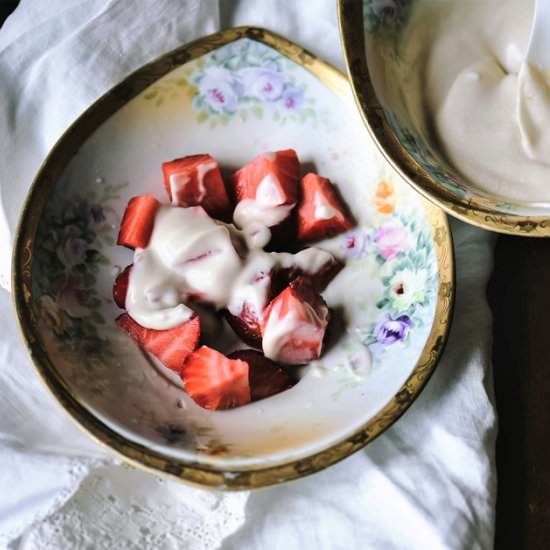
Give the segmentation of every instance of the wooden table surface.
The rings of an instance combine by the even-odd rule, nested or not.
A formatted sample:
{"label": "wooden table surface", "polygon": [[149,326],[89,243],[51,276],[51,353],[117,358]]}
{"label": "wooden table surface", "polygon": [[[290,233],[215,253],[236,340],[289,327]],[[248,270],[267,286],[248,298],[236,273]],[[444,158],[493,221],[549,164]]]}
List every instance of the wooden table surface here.
{"label": "wooden table surface", "polygon": [[[495,269],[488,288],[488,298],[494,317],[493,367],[499,426],[497,449],[498,492],[495,549],[540,550],[550,547],[550,239],[539,240],[502,236],[497,241],[495,253]],[[0,26],[17,5],[19,0],[0,0]]]}
{"label": "wooden table surface", "polygon": [[488,296],[494,319],[493,368],[499,425],[496,454],[497,458],[498,488],[495,549],[535,550],[550,548],[550,239],[536,239],[502,236],[497,239],[494,271],[488,289]]}

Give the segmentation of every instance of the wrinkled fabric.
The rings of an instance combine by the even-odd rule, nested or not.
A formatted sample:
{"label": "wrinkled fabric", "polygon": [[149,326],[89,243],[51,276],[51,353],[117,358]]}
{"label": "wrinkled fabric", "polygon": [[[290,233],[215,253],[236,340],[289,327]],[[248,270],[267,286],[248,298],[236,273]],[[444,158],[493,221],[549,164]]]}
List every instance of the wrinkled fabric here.
{"label": "wrinkled fabric", "polygon": [[[311,550],[417,548],[488,549],[493,547],[495,484],[494,450],[496,430],[490,363],[491,319],[484,292],[492,265],[493,236],[455,221],[452,226],[456,249],[457,289],[454,323],[445,355],[423,393],[401,420],[365,449],[329,469],[302,480],[235,498],[211,491],[192,490],[173,482],[163,482],[158,490],[154,476],[119,465],[109,451],[97,445],[75,427],[38,380],[18,338],[8,292],[0,289],[0,488],[0,548],[97,548],[194,548]],[[63,131],[98,97],[136,68],[187,41],[221,28],[246,24],[263,26],[290,38],[343,69],[334,1],[296,2],[289,0],[202,0],[137,0],[24,0],[0,30],[0,208],[0,285],[9,290],[11,244],[24,196],[40,164]],[[166,515],[166,494],[170,496],[185,513]]]}

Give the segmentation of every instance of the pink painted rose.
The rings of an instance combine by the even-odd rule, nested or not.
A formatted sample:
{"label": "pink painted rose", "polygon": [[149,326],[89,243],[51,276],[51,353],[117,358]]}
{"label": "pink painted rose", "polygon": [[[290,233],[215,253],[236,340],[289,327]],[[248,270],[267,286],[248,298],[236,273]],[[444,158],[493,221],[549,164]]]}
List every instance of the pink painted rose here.
{"label": "pink painted rose", "polygon": [[407,251],[411,248],[413,243],[412,236],[409,230],[399,222],[395,222],[381,227],[377,231],[375,235],[374,241],[378,249],[381,256],[386,260],[391,260],[399,254]]}

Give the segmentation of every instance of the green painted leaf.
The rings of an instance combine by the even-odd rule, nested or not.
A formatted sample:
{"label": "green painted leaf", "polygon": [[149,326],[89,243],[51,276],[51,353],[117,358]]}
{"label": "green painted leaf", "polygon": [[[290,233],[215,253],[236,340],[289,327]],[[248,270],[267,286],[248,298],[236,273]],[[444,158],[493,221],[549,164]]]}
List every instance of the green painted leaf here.
{"label": "green painted leaf", "polygon": [[202,112],[198,114],[196,121],[197,119],[197,123],[201,124],[207,121],[209,117],[208,113],[205,111]]}
{"label": "green painted leaf", "polygon": [[97,311],[93,311],[90,317],[95,323],[101,324],[105,324],[105,321],[102,315],[98,312]]}
{"label": "green painted leaf", "polygon": [[261,119],[263,115],[263,109],[258,105],[253,105],[251,109],[252,114],[258,119]]}

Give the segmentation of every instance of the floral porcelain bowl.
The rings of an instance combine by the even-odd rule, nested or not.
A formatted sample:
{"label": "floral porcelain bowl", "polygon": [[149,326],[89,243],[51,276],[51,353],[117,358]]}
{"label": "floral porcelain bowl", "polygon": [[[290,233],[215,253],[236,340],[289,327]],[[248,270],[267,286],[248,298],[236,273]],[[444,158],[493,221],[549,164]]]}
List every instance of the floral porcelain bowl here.
{"label": "floral porcelain bowl", "polygon": [[397,172],[417,191],[452,215],[466,222],[489,230],[523,236],[550,236],[550,212],[547,206],[536,203],[509,202],[501,198],[484,193],[462,177],[442,156],[423,122],[423,117],[411,105],[412,90],[422,90],[421,73],[403,60],[399,45],[412,9],[418,0],[338,0],[341,36],[354,95],[366,125],[381,151]]}
{"label": "floral porcelain bowl", "polygon": [[[219,33],[186,45],[137,71],[93,105],[70,129],[51,152],[32,187],[21,220],[14,259],[15,302],[22,332],[38,371],[59,402],[88,433],[133,464],[202,485],[223,488],[252,488],[297,478],[330,465],[364,446],[395,421],[415,398],[438,362],[448,331],[453,300],[453,260],[451,238],[445,215],[401,182],[379,154],[356,113],[345,76],[292,43],[261,29],[239,28]],[[261,152],[289,147],[296,148],[303,164],[336,181],[359,222],[352,231],[321,244],[346,260],[346,266],[325,293],[341,333],[318,362],[303,367],[299,384],[284,393],[233,410],[208,412],[194,404],[183,391],[182,384],[138,349],[113,323],[119,312],[111,298],[113,278],[131,259],[131,252],[115,245],[116,232],[126,203],[132,195],[148,192],[163,200],[161,162],[177,156],[210,152],[226,170],[233,170]]]}

